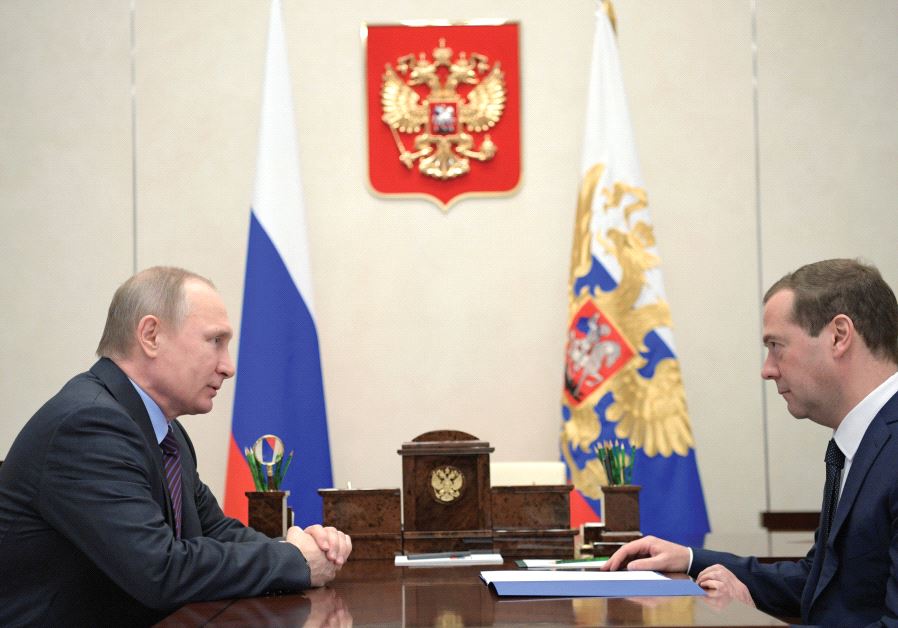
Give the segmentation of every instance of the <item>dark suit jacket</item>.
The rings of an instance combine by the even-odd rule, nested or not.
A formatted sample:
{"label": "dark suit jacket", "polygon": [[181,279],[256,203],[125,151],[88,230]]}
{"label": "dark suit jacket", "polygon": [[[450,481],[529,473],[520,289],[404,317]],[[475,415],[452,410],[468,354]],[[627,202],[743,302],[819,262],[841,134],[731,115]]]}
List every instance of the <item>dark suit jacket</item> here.
{"label": "dark suit jacket", "polygon": [[[695,549],[690,575],[695,576],[707,566],[718,563],[727,567],[746,584],[759,608],[775,614],[801,617],[805,623],[844,627],[870,625],[897,626],[898,619],[898,395],[894,395],[873,420],[862,439],[843,488],[828,540],[815,535],[815,544],[805,558],[797,562],[788,561],[761,565],[755,558],[743,558],[724,553]],[[813,561],[822,543],[827,543],[822,565]]]}
{"label": "dark suit jacket", "polygon": [[171,503],[162,472],[162,456],[143,402],[123,372],[111,360],[101,359],[86,373],[76,376],[32,417],[15,440],[0,471],[0,625],[138,625],[152,623],[178,607],[192,601],[258,595],[271,590],[308,588],[310,569],[296,547],[273,540],[223,515],[212,493],[197,475],[193,446],[177,420],[172,424],[181,449],[183,498],[182,540],[174,539]]}

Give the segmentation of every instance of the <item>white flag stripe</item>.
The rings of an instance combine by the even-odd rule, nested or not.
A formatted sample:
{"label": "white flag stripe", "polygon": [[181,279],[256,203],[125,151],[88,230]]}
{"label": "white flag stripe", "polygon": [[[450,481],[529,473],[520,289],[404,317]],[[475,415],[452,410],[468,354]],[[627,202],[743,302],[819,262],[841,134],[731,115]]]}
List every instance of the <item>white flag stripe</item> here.
{"label": "white flag stripe", "polygon": [[626,181],[630,184],[641,187],[640,167],[634,147],[633,135],[622,78],[619,68],[618,50],[614,42],[614,34],[610,23],[602,8],[598,7],[591,62],[592,69],[588,91],[588,106],[586,114],[585,136],[591,140],[584,144],[580,171],[584,172],[597,163],[605,164],[608,168],[602,180]]}
{"label": "white flag stripe", "polygon": [[[616,182],[642,188],[643,184],[619,62],[619,55],[612,26],[601,6],[597,2],[596,25],[592,53],[585,128],[585,138],[581,167],[582,174],[597,163],[606,167],[598,184],[598,189],[612,186]],[[634,212],[626,220],[623,206],[605,211],[603,195],[596,194],[593,201],[592,232],[604,238],[611,228],[627,233],[639,221],[652,225],[648,208]],[[666,300],[661,271],[656,267],[645,272],[646,282],[636,304],[640,306]],[[593,238],[592,247],[593,255],[598,258],[616,281],[620,282],[620,266],[614,254],[608,252]],[[674,350],[672,334],[660,327],[658,335]],[[658,255],[657,247],[648,247],[647,252]]]}
{"label": "white flag stripe", "polygon": [[257,159],[257,170],[252,208],[256,217],[274,244],[309,310],[314,316],[313,297],[306,230],[306,216],[302,194],[292,95],[281,14],[280,0],[273,0],[269,28],[269,38],[264,83],[260,135]]}

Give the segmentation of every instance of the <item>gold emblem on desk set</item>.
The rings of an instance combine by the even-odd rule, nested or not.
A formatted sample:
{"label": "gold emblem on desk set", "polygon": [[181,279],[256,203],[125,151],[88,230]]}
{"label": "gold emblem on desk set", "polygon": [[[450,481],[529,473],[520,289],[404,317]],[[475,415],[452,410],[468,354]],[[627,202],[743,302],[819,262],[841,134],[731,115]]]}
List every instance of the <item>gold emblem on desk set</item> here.
{"label": "gold emblem on desk set", "polygon": [[[471,170],[470,160],[489,161],[496,155],[498,148],[487,132],[477,148],[472,132],[486,132],[500,121],[504,111],[507,91],[499,60],[492,64],[484,54],[461,51],[453,59],[453,50],[446,46],[446,40],[441,38],[430,59],[422,52],[416,59],[413,53],[397,58],[395,69],[388,63],[382,78],[381,96],[382,120],[390,129],[398,151],[398,159],[410,170],[417,160],[419,173],[436,179],[446,180],[467,174]],[[415,90],[415,86],[425,86],[430,91],[423,101]],[[457,91],[461,85],[474,85],[465,98]],[[414,135],[410,151],[400,134]]]}
{"label": "gold emblem on desk set", "polygon": [[463,617],[460,613],[453,610],[440,610],[435,619],[433,624],[435,628],[462,628],[466,625]]}
{"label": "gold emblem on desk set", "polygon": [[462,471],[453,466],[442,466],[433,469],[431,473],[431,486],[435,500],[439,503],[447,504],[453,502],[459,498],[464,487],[464,475]]}
{"label": "gold emblem on desk set", "polygon": [[668,304],[661,299],[646,305],[637,305],[646,283],[646,273],[658,265],[658,258],[649,251],[655,244],[653,228],[640,220],[627,232],[612,228],[597,237],[604,251],[615,258],[621,270],[618,285],[610,291],[582,289],[574,295],[575,283],[591,270],[591,230],[593,197],[598,193],[604,197],[604,211],[622,211],[628,222],[631,214],[648,206],[644,189],[617,183],[597,191],[604,167],[596,164],[584,177],[579,194],[569,288],[572,294],[566,352],[565,383],[562,402],[570,411],[570,419],[565,421],[561,435],[563,455],[575,485],[584,495],[596,499],[601,496],[600,487],[608,483],[602,465],[594,457],[581,470],[570,456],[572,446],[587,451],[598,438],[601,427],[593,407],[610,391],[614,399],[606,411],[606,417],[617,424],[615,432],[619,438],[628,438],[633,446],[642,448],[648,456],[687,455],[693,441],[683,394],[680,369],[677,360],[664,359],[656,364],[653,376],[645,377],[639,371],[648,365],[645,356],[648,350],[641,341],[651,329],[672,324]]}

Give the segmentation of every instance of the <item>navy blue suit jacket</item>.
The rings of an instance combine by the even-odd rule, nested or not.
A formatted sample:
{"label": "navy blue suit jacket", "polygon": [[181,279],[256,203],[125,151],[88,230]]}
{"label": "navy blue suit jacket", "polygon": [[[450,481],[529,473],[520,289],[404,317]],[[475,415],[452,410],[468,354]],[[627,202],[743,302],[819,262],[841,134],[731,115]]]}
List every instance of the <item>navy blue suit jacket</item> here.
{"label": "navy blue suit jacket", "polygon": [[182,540],[174,539],[172,507],[163,475],[161,452],[143,402],[123,372],[109,359],[101,359],[86,373],[76,376],[32,417],[15,440],[0,471],[0,625],[140,625],[153,623],[179,606],[192,601],[259,595],[271,590],[308,588],[309,564],[294,546],[273,540],[224,515],[210,491],[197,475],[194,448],[177,420],[172,425],[181,450],[183,499]]}
{"label": "navy blue suit jacket", "polygon": [[[798,562],[787,561],[771,564],[760,564],[757,560],[709,550],[695,549],[690,575],[695,576],[706,567],[716,563],[725,565],[748,587],[758,607],[774,614],[801,617],[804,623],[843,627],[872,625],[879,626],[898,626],[898,395],[894,395],[873,420],[863,437],[851,466],[838,504],[829,538],[821,539],[817,531],[814,545],[806,557]],[[823,542],[826,548],[822,564],[814,558]]]}

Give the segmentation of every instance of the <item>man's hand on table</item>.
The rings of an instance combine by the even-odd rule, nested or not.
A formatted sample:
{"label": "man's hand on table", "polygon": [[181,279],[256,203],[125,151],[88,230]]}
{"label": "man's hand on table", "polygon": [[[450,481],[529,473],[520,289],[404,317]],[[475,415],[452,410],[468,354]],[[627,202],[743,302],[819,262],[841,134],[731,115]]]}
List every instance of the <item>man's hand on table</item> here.
{"label": "man's hand on table", "polygon": [[606,571],[614,571],[622,569],[631,570],[646,570],[681,573],[686,572],[689,566],[690,555],[688,547],[680,545],[651,536],[648,536],[626,544],[616,551],[602,568]]}
{"label": "man's hand on table", "polygon": [[313,525],[303,530],[296,526],[290,527],[287,533],[286,541],[296,546],[307,560],[310,570],[311,586],[316,587],[322,586],[335,578],[337,572],[347,560],[352,548],[350,537],[332,527],[323,527],[319,525]]}
{"label": "man's hand on table", "polygon": [[710,566],[698,574],[695,581],[698,585],[707,590],[711,598],[726,598],[735,599],[751,606],[756,606],[745,584],[740,581],[730,570],[719,564]]}

